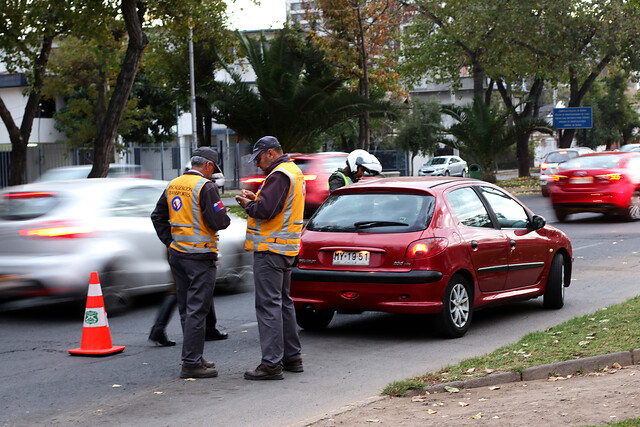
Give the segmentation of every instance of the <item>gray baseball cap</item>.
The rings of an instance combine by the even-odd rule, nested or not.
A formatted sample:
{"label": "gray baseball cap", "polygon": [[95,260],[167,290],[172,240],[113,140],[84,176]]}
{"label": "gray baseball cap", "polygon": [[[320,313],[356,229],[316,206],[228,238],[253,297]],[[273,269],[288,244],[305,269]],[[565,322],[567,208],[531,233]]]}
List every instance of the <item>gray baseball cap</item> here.
{"label": "gray baseball cap", "polygon": [[257,141],[254,145],[252,155],[250,159],[249,158],[249,163],[253,163],[260,154],[269,149],[276,148],[281,149],[281,146],[277,138],[272,136],[264,136]]}
{"label": "gray baseball cap", "polygon": [[208,146],[199,147],[193,151],[192,156],[193,157],[197,156],[202,157],[210,161],[214,164],[215,168],[214,173],[221,172],[221,171],[217,163],[218,161],[218,155],[217,151]]}

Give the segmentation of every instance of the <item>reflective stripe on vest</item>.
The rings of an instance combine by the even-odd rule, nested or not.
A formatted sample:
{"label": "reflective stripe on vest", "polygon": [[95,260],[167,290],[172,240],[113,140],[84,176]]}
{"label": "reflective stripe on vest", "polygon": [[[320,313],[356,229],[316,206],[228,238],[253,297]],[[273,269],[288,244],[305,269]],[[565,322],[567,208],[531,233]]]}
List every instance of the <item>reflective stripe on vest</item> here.
{"label": "reflective stripe on vest", "polygon": [[[344,179],[344,186],[347,186],[353,183],[353,181],[343,173],[342,172],[338,170],[339,171],[335,171]],[[328,187],[330,190],[330,185],[328,181]]]}
{"label": "reflective stripe on vest", "polygon": [[[289,191],[282,211],[275,217],[271,219],[260,219],[249,217],[247,224],[247,229],[245,249],[255,251],[269,251],[283,255],[294,256],[299,253],[300,237],[303,224],[304,200],[304,176],[298,167],[292,162],[286,162],[278,165],[271,173],[280,172],[284,173],[290,180]],[[260,195],[260,189],[255,196],[257,201]]]}
{"label": "reflective stripe on vest", "polygon": [[[217,232],[209,228],[204,222],[199,207],[199,196],[202,188],[209,180],[198,175],[184,175],[173,180],[165,190],[169,207],[169,211],[172,239],[171,248],[184,253],[217,253]],[[185,211],[181,212],[183,199],[187,199],[190,203],[186,203]]]}

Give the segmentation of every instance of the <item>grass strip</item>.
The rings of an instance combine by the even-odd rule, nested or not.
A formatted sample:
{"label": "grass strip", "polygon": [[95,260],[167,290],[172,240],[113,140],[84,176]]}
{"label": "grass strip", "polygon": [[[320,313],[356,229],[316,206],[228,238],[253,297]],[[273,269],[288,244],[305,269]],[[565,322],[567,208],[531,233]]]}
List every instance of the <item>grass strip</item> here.
{"label": "grass strip", "polygon": [[640,297],[634,297],[622,303],[597,310],[595,313],[575,318],[543,331],[529,333],[517,342],[499,348],[493,352],[477,357],[466,359],[455,365],[449,365],[434,373],[428,373],[401,381],[390,383],[381,394],[393,396],[403,396],[409,390],[435,384],[484,376],[498,372],[521,372],[530,367],[563,361],[623,351],[630,351],[640,347]]}

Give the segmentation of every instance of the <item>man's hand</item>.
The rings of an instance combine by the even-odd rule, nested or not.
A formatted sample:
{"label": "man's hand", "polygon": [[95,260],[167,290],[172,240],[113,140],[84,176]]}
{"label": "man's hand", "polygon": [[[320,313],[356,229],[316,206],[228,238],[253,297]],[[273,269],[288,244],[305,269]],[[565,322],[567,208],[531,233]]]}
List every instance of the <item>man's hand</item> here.
{"label": "man's hand", "polygon": [[251,201],[251,200],[245,197],[238,195],[234,197],[236,198],[235,199],[240,206],[244,209],[246,207],[247,203]]}
{"label": "man's hand", "polygon": [[252,192],[248,190],[242,190],[241,192],[241,196],[251,201],[254,201],[256,197],[256,195]]}

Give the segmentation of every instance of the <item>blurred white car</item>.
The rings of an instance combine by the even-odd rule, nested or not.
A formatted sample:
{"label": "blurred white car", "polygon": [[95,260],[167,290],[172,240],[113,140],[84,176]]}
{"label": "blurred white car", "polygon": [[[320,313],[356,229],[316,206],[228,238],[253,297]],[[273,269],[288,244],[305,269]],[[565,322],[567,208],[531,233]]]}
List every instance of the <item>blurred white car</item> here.
{"label": "blurred white car", "polygon": [[[35,182],[45,182],[87,178],[93,166],[91,165],[81,165],[77,166],[68,166],[49,169],[42,174]],[[143,166],[132,164],[110,164],[107,176],[107,178],[150,178],[153,176],[141,167]]]}
{"label": "blurred white car", "polygon": [[[21,300],[37,297],[35,302],[54,301],[83,300],[86,296],[91,271],[98,272],[107,310],[116,311],[125,307],[135,295],[165,291],[173,285],[165,246],[160,242],[150,219],[150,214],[167,185],[165,181],[141,179],[110,179],[106,178],[48,182],[5,188],[0,194],[0,275],[0,301]],[[234,282],[252,272],[250,254],[240,250],[244,244],[246,221],[235,217],[229,229],[220,232],[220,256],[218,274],[219,280]]]}
{"label": "blurred white car", "polygon": [[620,151],[639,151],[640,149],[640,143],[631,143],[633,144],[629,144],[623,145],[620,149]]}
{"label": "blurred white car", "polygon": [[468,167],[467,162],[457,156],[439,156],[429,159],[418,171],[418,176],[455,176],[468,177]]}

